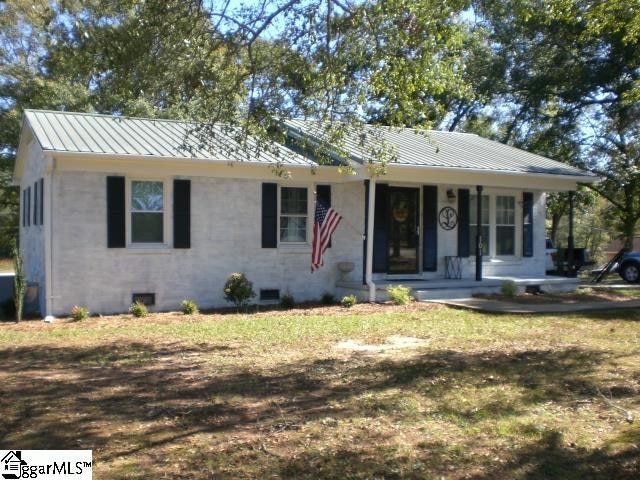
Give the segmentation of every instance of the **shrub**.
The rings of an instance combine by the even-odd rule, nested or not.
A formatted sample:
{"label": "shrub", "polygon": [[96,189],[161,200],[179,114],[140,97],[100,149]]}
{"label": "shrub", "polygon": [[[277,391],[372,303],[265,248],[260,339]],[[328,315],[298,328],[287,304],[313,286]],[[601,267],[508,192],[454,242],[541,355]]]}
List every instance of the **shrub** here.
{"label": "shrub", "polygon": [[517,295],[517,288],[516,283],[510,280],[506,281],[502,282],[500,289],[502,295],[511,298]]}
{"label": "shrub", "polygon": [[341,303],[342,307],[346,308],[350,308],[357,304],[357,297],[354,295],[348,295],[344,297],[343,297],[341,301]]}
{"label": "shrub", "polygon": [[386,290],[392,303],[396,305],[404,305],[413,301],[410,288],[402,285],[389,285]]}
{"label": "shrub", "polygon": [[253,284],[248,280],[244,274],[240,273],[232,273],[228,278],[224,286],[224,296],[227,301],[233,303],[237,307],[246,306],[251,298],[255,297],[255,293],[253,290]]}
{"label": "shrub", "polygon": [[76,321],[80,321],[85,319],[89,317],[89,312],[88,308],[81,306],[75,305],[71,310],[71,317]]}
{"label": "shrub", "polygon": [[195,301],[191,299],[186,299],[181,302],[182,310],[182,312],[186,315],[191,315],[200,313],[197,305]]}
{"label": "shrub", "polygon": [[322,295],[321,299],[321,303],[324,305],[332,305],[336,302],[335,301],[334,295],[328,292],[326,292]]}
{"label": "shrub", "polygon": [[294,307],[295,305],[295,301],[293,296],[289,293],[286,293],[282,295],[282,296],[279,303],[280,307],[284,309],[290,309]]}
{"label": "shrub", "polygon": [[130,306],[129,311],[135,317],[139,318],[147,316],[149,312],[147,306],[141,302],[135,302]]}

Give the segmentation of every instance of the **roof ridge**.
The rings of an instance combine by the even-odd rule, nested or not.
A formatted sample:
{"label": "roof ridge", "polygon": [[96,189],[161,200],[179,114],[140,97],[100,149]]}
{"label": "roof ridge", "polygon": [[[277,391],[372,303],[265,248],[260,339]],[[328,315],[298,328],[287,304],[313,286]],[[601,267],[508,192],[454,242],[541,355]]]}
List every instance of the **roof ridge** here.
{"label": "roof ridge", "polygon": [[86,112],[76,112],[56,110],[46,109],[24,109],[24,112],[43,113],[49,113],[68,116],[78,116],[99,117],[110,118],[116,120],[139,120],[155,122],[164,122],[197,125],[230,126],[234,126],[233,125],[222,123],[211,123],[182,120],[161,118],[143,117],[120,115]]}
{"label": "roof ridge", "polygon": [[[413,127],[404,127],[389,125],[379,125],[368,123],[363,123],[364,126],[369,127],[388,129],[394,129],[404,131],[412,131],[421,133],[423,132],[432,133],[430,132],[449,134],[463,135],[478,136],[478,134],[470,132],[449,131],[445,130],[431,129],[425,129]],[[308,120],[297,118],[292,118],[288,119],[284,119],[284,123],[288,121],[286,120],[301,122],[303,123],[310,122],[320,123],[320,120]],[[339,121],[342,123],[347,123],[343,122]]]}

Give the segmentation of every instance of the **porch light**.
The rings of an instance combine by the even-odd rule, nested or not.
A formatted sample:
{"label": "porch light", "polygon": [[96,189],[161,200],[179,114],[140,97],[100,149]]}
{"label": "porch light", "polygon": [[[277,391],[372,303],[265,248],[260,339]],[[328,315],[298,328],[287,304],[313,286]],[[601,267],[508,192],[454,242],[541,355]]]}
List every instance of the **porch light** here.
{"label": "porch light", "polygon": [[448,189],[446,192],[447,198],[450,203],[454,203],[456,199],[456,195],[454,190],[452,189]]}

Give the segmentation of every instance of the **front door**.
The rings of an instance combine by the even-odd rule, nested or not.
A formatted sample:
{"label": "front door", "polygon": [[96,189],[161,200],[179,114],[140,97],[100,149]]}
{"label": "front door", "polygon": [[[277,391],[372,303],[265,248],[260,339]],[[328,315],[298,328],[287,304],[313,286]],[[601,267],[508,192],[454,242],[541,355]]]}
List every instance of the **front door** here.
{"label": "front door", "polygon": [[392,274],[399,274],[418,273],[419,231],[419,189],[413,188],[390,187],[388,199],[388,230],[387,273]]}

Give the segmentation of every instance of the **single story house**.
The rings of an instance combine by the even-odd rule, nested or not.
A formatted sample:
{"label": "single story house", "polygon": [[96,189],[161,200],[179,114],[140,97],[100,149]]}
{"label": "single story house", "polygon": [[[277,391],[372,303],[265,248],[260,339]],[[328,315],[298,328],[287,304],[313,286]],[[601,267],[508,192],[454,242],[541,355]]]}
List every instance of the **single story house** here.
{"label": "single story house", "polygon": [[[315,122],[293,120],[282,123],[288,141],[259,150],[237,148],[236,140],[224,127],[216,127],[215,142],[200,143],[193,125],[182,122],[79,113],[29,110],[25,111],[13,180],[21,192],[20,242],[28,281],[38,289],[41,315],[67,315],[74,305],[84,305],[95,313],[125,312],[134,299],[144,300],[158,310],[176,310],[184,298],[192,298],[203,308],[224,306],[223,285],[230,272],[243,272],[254,284],[258,302],[272,302],[287,291],[298,301],[318,299],[326,292],[339,296],[352,292],[364,300],[380,298],[386,283],[411,283],[416,291],[429,287],[494,286],[504,277],[539,284],[552,281],[545,277],[545,191],[574,191],[578,184],[598,181],[593,175],[558,162],[470,134],[433,131],[423,134],[411,129],[378,129],[397,157],[383,176],[373,174],[363,154],[362,145],[351,138],[339,151],[353,170],[347,175],[334,166],[320,165],[298,145],[324,141]],[[344,217],[325,255],[324,267],[311,274],[310,263],[315,194]],[[274,166],[284,167],[290,175],[274,175]]]}

